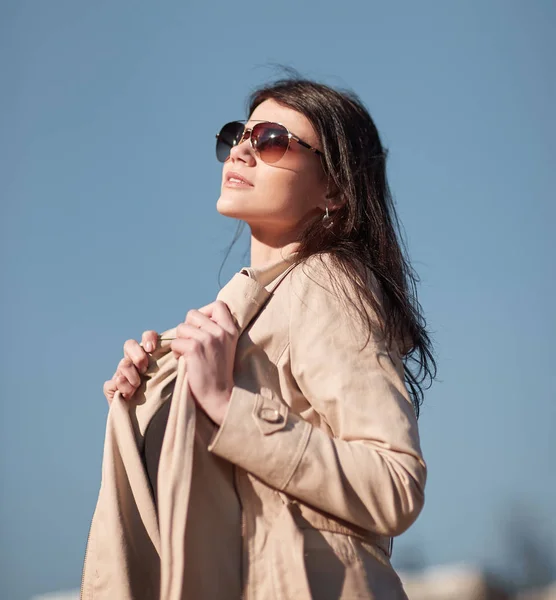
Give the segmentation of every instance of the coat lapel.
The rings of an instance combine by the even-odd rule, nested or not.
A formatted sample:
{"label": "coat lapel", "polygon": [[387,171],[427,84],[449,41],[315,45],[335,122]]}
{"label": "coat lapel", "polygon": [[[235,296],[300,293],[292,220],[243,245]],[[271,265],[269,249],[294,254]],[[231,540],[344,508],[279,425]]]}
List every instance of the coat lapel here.
{"label": "coat lapel", "polygon": [[[158,494],[158,508],[161,550],[161,598],[172,600],[180,600],[184,597],[188,582],[184,580],[185,564],[184,540],[187,533],[187,518],[190,494],[195,440],[196,408],[194,400],[187,382],[186,362],[184,357],[179,357],[176,381],[160,456],[157,484]],[[270,292],[253,279],[241,274],[236,274],[217,296],[227,304],[241,334],[270,296]]]}

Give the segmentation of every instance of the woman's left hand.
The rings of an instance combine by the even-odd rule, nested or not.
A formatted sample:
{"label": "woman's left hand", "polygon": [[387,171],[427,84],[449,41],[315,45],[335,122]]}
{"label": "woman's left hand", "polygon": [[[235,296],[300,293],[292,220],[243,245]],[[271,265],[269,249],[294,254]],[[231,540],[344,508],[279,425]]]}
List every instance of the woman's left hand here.
{"label": "woman's left hand", "polygon": [[217,425],[222,424],[234,385],[233,370],[238,337],[238,331],[233,318],[226,304],[218,300],[198,310],[190,310],[184,322],[177,327],[176,338],[171,344],[171,348],[177,359],[182,355],[186,357],[188,385],[196,402]]}

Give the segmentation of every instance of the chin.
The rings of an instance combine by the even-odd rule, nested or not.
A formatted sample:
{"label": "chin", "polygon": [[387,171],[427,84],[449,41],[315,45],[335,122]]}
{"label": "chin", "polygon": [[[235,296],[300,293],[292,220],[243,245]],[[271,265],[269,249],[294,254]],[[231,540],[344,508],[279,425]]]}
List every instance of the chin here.
{"label": "chin", "polygon": [[241,210],[241,202],[238,202],[238,199],[234,199],[221,195],[217,202],[216,206],[217,210],[221,215],[233,218],[239,219],[243,219],[245,215],[245,210]]}

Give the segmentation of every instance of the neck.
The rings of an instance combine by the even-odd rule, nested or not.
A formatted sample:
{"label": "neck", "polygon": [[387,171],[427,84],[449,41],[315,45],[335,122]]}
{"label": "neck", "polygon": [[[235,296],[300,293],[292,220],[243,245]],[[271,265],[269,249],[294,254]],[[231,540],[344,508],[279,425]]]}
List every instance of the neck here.
{"label": "neck", "polygon": [[299,243],[296,239],[291,239],[292,236],[285,237],[279,236],[260,235],[260,233],[252,229],[251,234],[251,267],[255,268],[259,268],[277,261],[286,257],[297,250]]}

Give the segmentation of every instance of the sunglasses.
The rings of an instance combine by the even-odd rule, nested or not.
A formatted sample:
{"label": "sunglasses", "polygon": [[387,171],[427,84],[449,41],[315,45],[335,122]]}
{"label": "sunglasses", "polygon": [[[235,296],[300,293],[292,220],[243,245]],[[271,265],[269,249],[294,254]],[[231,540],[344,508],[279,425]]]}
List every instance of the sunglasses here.
{"label": "sunglasses", "polygon": [[251,146],[258,154],[263,162],[270,164],[276,163],[285,155],[289,148],[292,140],[322,157],[323,153],[294,135],[284,126],[278,123],[263,121],[257,122],[251,129],[247,128],[244,121],[235,121],[225,124],[217,135],[216,152],[217,158],[220,162],[224,162],[229,158],[231,149],[245,140],[249,139]]}

